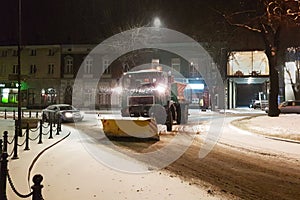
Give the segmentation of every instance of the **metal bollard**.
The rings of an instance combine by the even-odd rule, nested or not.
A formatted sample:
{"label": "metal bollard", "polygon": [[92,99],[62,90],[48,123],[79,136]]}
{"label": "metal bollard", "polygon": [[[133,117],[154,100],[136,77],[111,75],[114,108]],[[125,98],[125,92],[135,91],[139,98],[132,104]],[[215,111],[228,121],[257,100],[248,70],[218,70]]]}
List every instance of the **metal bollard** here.
{"label": "metal bollard", "polygon": [[7,161],[8,156],[7,151],[7,131],[5,131],[4,134],[4,140],[3,151],[1,155],[1,159],[0,176],[0,199],[3,200],[7,200],[6,190],[7,180],[7,171],[8,171],[7,167],[8,159]]}
{"label": "metal bollard", "polygon": [[62,120],[60,116],[58,119],[58,127],[59,131],[62,131],[61,126]]}
{"label": "metal bollard", "polygon": [[4,131],[3,138],[3,152],[7,152],[8,137],[8,131]]}
{"label": "metal bollard", "polygon": [[15,128],[14,143],[14,153],[12,159],[18,159],[18,133],[19,129],[18,131],[18,125],[16,125]]}
{"label": "metal bollard", "polygon": [[16,118],[15,114],[15,110],[13,110],[13,117],[14,121]]}
{"label": "metal bollard", "polygon": [[43,181],[43,176],[39,174],[35,175],[34,175],[33,179],[34,185],[31,187],[33,191],[32,194],[32,200],[43,200],[42,191],[43,185],[41,185],[42,179]]}
{"label": "metal bollard", "polygon": [[1,156],[1,164],[0,171],[1,169],[0,180],[0,199],[3,200],[7,200],[6,190],[7,182],[7,167],[8,159],[7,161],[8,156],[7,152],[3,152]]}
{"label": "metal bollard", "polygon": [[38,118],[38,111],[36,111],[36,118]]}
{"label": "metal bollard", "polygon": [[31,111],[29,111],[29,118],[31,118]]}
{"label": "metal bollard", "polygon": [[53,139],[52,130],[52,120],[50,123],[50,134],[48,139]]}
{"label": "metal bollard", "polygon": [[29,123],[27,123],[26,131],[25,146],[24,150],[30,150],[29,145]]}
{"label": "metal bollard", "polygon": [[7,119],[7,110],[5,108],[4,115],[4,119]]}
{"label": "metal bollard", "polygon": [[42,128],[43,120],[40,120],[40,127],[39,136],[39,140],[38,144],[42,144],[42,137],[43,133],[42,132]]}
{"label": "metal bollard", "polygon": [[56,135],[59,135],[59,125],[57,123]]}

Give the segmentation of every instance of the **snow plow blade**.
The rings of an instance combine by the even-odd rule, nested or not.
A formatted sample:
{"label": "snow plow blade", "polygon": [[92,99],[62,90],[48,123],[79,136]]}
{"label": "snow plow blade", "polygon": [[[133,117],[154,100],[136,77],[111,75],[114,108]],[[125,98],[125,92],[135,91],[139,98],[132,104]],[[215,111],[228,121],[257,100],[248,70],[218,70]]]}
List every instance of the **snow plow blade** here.
{"label": "snow plow blade", "polygon": [[146,139],[159,140],[159,136],[157,124],[155,120],[151,118],[123,118],[119,119],[101,119],[102,124],[103,126],[103,130],[106,136],[113,139],[128,138],[142,139],[144,140]]}

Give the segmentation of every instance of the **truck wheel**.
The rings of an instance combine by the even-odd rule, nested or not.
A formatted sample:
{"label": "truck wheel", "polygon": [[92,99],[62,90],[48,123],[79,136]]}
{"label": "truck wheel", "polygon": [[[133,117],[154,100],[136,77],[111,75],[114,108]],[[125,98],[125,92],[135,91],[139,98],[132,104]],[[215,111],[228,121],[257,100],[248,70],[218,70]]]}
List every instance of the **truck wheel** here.
{"label": "truck wheel", "polygon": [[150,117],[154,117],[158,125],[159,124],[164,124],[168,122],[166,122],[167,120],[167,114],[165,108],[162,106],[157,104],[155,105],[154,105],[150,108],[148,113]]}
{"label": "truck wheel", "polygon": [[182,105],[180,110],[181,114],[181,124],[186,124],[188,121],[188,105],[186,104],[184,105]]}
{"label": "truck wheel", "polygon": [[173,119],[172,113],[173,112],[169,111],[168,112],[166,123],[165,125],[167,126],[167,131],[172,131]]}

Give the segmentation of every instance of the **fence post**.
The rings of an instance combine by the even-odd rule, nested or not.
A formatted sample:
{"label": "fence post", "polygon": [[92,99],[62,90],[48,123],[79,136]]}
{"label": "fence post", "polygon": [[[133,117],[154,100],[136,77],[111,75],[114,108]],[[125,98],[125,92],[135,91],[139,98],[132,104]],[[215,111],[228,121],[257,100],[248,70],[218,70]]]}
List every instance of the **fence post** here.
{"label": "fence post", "polygon": [[7,131],[5,131],[4,134],[4,140],[3,151],[1,155],[1,164],[0,171],[1,169],[0,176],[0,199],[3,200],[7,200],[6,190],[7,180],[7,165],[8,161],[7,160],[8,156],[7,151]]}
{"label": "fence post", "polygon": [[40,125],[39,136],[39,140],[38,144],[42,144],[42,137],[43,133],[42,132],[43,120],[40,120]]}
{"label": "fence post", "polygon": [[60,116],[58,119],[58,127],[59,131],[63,131],[61,129],[61,126],[62,120]]}
{"label": "fence post", "polygon": [[3,152],[7,152],[8,137],[8,131],[4,131],[3,138]]}
{"label": "fence post", "polygon": [[60,117],[58,114],[56,117],[57,127],[56,131],[56,135],[59,135],[60,127],[59,129]]}
{"label": "fence post", "polygon": [[52,120],[50,120],[50,134],[48,139],[53,139],[52,130]]}
{"label": "fence post", "polygon": [[19,129],[18,128],[18,124],[16,124],[15,127],[14,142],[14,153],[12,159],[18,159],[18,136],[19,132],[18,134]]}
{"label": "fence post", "polygon": [[42,179],[43,181],[43,176],[39,174],[35,175],[34,175],[33,179],[34,185],[31,187],[33,191],[32,196],[32,200],[43,200],[42,193],[42,191],[43,185],[41,185]]}
{"label": "fence post", "polygon": [[26,132],[25,145],[25,149],[23,150],[30,150],[29,145],[29,122],[27,122]]}
{"label": "fence post", "polygon": [[4,113],[4,119],[7,119],[7,110],[5,108]]}

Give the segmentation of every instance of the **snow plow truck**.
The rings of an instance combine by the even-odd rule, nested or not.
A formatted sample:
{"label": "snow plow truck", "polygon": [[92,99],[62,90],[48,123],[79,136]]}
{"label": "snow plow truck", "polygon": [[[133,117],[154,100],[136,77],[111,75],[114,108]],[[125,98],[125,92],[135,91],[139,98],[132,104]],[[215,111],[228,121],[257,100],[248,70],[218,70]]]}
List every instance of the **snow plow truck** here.
{"label": "snow plow truck", "polygon": [[[117,137],[126,137],[130,136],[139,137],[147,137],[159,139],[159,134],[157,130],[157,124],[162,124],[166,125],[168,131],[172,131],[173,124],[185,124],[188,120],[188,103],[184,97],[184,91],[186,84],[180,82],[176,82],[170,72],[154,69],[144,69],[142,70],[126,72],[121,79],[117,90],[120,92],[121,104],[121,114],[122,118],[118,119],[102,119],[104,133],[108,136]],[[135,124],[137,128],[134,128]]]}

